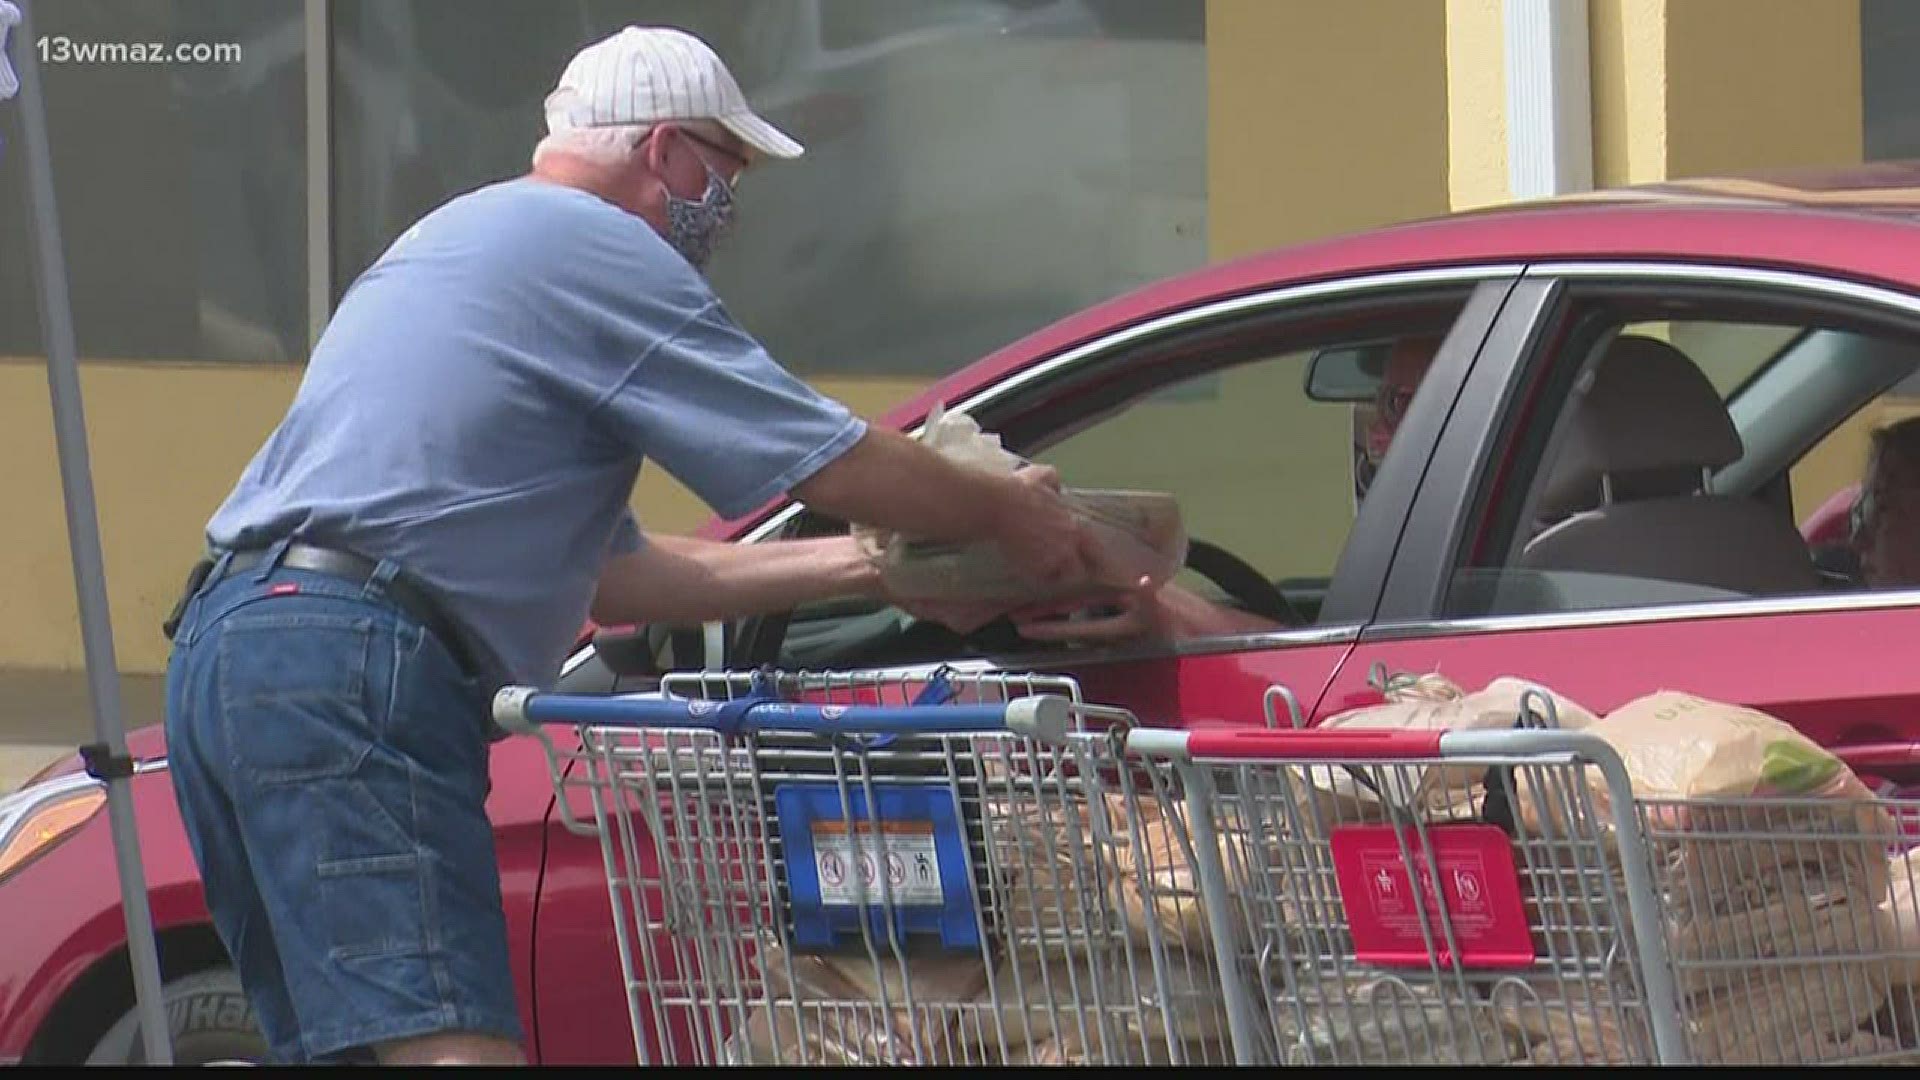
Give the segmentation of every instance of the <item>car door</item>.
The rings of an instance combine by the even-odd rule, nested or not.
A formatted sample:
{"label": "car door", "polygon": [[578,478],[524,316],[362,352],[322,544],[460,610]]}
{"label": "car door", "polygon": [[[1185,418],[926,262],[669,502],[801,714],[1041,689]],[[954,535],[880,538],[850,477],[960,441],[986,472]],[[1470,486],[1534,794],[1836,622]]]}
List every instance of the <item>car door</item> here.
{"label": "car door", "polygon": [[[1214,301],[1145,325],[1126,327],[1032,367],[958,405],[1019,454],[1058,469],[1069,487],[1166,491],[1178,497],[1193,553],[1177,583],[1226,610],[1274,611],[1247,593],[1276,585],[1287,602],[1266,625],[1151,644],[1045,647],[1023,640],[1005,623],[965,638],[877,603],[822,603],[734,633],[745,648],[735,662],[814,670],[963,662],[994,669],[1065,672],[1078,678],[1088,699],[1127,707],[1151,724],[1260,723],[1269,688],[1309,711],[1377,604],[1392,549],[1443,422],[1516,276],[1510,267],[1484,267],[1382,274]],[[1356,509],[1354,451],[1356,413],[1368,409],[1369,387],[1339,383],[1333,370],[1393,340],[1426,335],[1440,344],[1365,500]],[[818,535],[845,527],[798,512],[771,527],[785,535]]]}
{"label": "car door", "polygon": [[[1417,496],[1375,620],[1335,678],[1323,712],[1377,700],[1366,679],[1376,664],[1393,671],[1437,671],[1472,689],[1501,674],[1532,678],[1602,714],[1642,694],[1670,688],[1758,708],[1787,720],[1886,779],[1909,779],[1901,766],[1920,748],[1920,681],[1910,660],[1911,642],[1920,639],[1920,592],[1869,588],[1826,566],[1825,553],[1792,550],[1795,521],[1857,475],[1863,431],[1920,364],[1920,299],[1906,293],[1808,274],[1737,267],[1572,263],[1531,268],[1506,307],[1436,449],[1437,466]],[[1604,369],[1641,374],[1616,385],[1644,390],[1626,410],[1598,404],[1602,366],[1636,358],[1698,371],[1713,388],[1703,395],[1651,390],[1646,367]],[[1708,404],[1716,397],[1738,439],[1731,460],[1714,460],[1700,433],[1720,430]],[[1584,430],[1607,416],[1614,462],[1591,460]],[[1570,559],[1562,540],[1592,527],[1600,544],[1580,544]],[[1596,489],[1590,480],[1611,465],[1623,466]]]}

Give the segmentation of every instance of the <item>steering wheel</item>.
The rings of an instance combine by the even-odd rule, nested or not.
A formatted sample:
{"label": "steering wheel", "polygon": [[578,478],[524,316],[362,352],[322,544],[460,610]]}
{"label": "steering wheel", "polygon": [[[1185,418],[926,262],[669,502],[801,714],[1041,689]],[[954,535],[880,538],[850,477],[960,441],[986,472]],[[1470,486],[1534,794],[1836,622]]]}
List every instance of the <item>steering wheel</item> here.
{"label": "steering wheel", "polygon": [[1274,620],[1288,627],[1304,626],[1309,623],[1275,584],[1250,564],[1216,544],[1190,538],[1185,566],[1215,585],[1253,614]]}

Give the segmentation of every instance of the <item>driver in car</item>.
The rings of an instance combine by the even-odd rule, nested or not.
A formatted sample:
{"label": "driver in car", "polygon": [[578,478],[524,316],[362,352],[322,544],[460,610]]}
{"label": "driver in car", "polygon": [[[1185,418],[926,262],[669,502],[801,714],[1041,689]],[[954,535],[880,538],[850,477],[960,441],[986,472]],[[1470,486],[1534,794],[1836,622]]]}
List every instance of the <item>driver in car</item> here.
{"label": "driver in car", "polygon": [[[1083,601],[1065,609],[1057,605],[1039,605],[1019,610],[1010,616],[1021,636],[1031,641],[1096,643],[1137,640],[1162,640],[1262,632],[1285,627],[1271,619],[1211,600],[1171,582],[1155,591],[1144,577],[1139,588],[1113,597],[1098,614],[1089,615]],[[1356,506],[1366,493],[1440,345],[1439,336],[1406,337],[1395,342],[1373,401],[1372,415],[1355,445]]]}
{"label": "driver in car", "polygon": [[1851,516],[1851,542],[1860,559],[1861,576],[1868,588],[1908,588],[1920,586],[1920,417],[1911,417],[1873,432],[1867,468]]}

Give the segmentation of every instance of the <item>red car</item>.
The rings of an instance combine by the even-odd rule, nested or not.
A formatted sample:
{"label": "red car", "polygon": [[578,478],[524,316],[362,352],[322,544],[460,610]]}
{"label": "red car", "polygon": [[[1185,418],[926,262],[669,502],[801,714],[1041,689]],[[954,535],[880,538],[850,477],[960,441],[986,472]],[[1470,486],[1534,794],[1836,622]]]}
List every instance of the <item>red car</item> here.
{"label": "red car", "polygon": [[[1878,784],[1903,785],[1920,749],[1920,593],[1865,587],[1847,556],[1844,487],[1858,478],[1863,430],[1920,370],[1920,165],[1893,164],[1812,178],[1665,185],[1465,214],[1304,245],[1181,275],[1066,319],[968,367],[885,419],[911,430],[936,400],[971,413],[1015,450],[1060,468],[1068,484],[1175,492],[1193,541],[1186,584],[1220,602],[1267,614],[1272,630],[1150,647],[1037,650],[1001,623],[966,638],[867,603],[837,603],[681,633],[641,630],[583,643],[561,686],[587,694],[632,688],[663,666],[854,668],[954,661],[1075,674],[1090,699],[1126,706],[1150,723],[1261,724],[1269,687],[1286,687],[1308,720],[1377,699],[1370,671],[1438,671],[1469,687],[1505,674],[1534,679],[1602,713],[1655,688],[1677,688],[1770,711],[1843,752]],[[36,1063],[133,1060],[139,1051],[111,842],[98,788],[70,761],[0,803],[0,1058]],[[635,1057],[598,844],[563,830],[539,745],[515,738],[494,749],[491,799],[529,1055],[542,1064],[629,1062]],[[178,1061],[250,1058],[260,1047],[207,913],[167,782],[160,731],[147,728],[130,740],[144,767],[133,783]],[[1362,502],[1355,497],[1356,455],[1386,348],[1422,334],[1443,339]],[[742,543],[841,527],[788,502],[706,530]]]}

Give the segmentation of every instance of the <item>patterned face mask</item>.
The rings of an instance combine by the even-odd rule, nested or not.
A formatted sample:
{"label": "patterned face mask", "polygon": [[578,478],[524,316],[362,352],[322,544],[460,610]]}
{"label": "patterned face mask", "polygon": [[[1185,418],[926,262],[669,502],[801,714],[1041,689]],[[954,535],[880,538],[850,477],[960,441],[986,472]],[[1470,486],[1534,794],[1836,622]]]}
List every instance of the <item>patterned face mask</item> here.
{"label": "patterned face mask", "polygon": [[703,269],[710,258],[715,244],[728,228],[733,217],[734,203],[732,189],[711,166],[702,162],[708,177],[707,187],[700,200],[683,199],[667,191],[668,241],[695,269]]}

